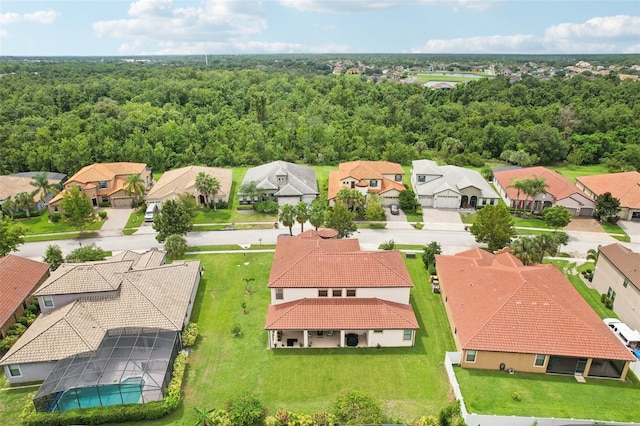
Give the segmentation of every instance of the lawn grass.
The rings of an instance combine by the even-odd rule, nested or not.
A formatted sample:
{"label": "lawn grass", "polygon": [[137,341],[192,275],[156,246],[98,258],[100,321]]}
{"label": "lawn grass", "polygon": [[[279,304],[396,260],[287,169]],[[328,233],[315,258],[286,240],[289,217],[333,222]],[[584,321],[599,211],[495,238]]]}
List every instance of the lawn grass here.
{"label": "lawn grass", "polygon": [[72,239],[82,239],[93,238],[97,237],[98,233],[91,231],[86,231],[82,233],[77,232],[71,233],[63,233],[47,235],[27,236],[23,237],[25,242],[37,242],[52,241]]}
{"label": "lawn grass", "polygon": [[[191,246],[187,248],[187,252],[192,252],[215,251],[225,251],[236,250],[241,251],[246,249],[244,248],[237,244],[228,244],[224,245],[218,245],[196,246]],[[275,249],[276,244],[258,244],[256,245],[250,245],[247,249],[254,250],[258,250]]]}
{"label": "lawn grass", "polygon": [[[0,416],[3,420],[2,424],[20,424],[19,417],[28,400],[36,393],[39,387],[26,387],[21,389],[10,389],[0,391]],[[10,386],[3,373],[0,377],[0,389],[9,388]]]}
{"label": "lawn grass", "polygon": [[593,165],[585,165],[577,166],[571,165],[555,166],[551,166],[547,168],[558,172],[575,184],[576,177],[604,174],[608,174],[609,172],[605,164],[595,164]]}
{"label": "lawn grass", "polygon": [[[487,414],[586,419],[626,421],[637,421],[640,411],[639,384],[600,379],[587,379],[587,383],[580,384],[571,376],[548,375],[531,373],[517,373],[511,376],[507,372],[454,368],[469,412]],[[521,395],[521,401],[515,401],[511,396],[514,391]]]}
{"label": "lawn grass", "polygon": [[470,213],[460,212],[459,214],[463,223],[466,224],[474,224],[476,216],[476,214],[474,213]]}
{"label": "lawn grass", "polygon": [[385,229],[386,227],[386,223],[382,222],[356,222],[356,225],[358,229]]}
{"label": "lawn grass", "polygon": [[[414,348],[353,349],[349,348],[299,350],[295,349],[268,350],[264,323],[270,295],[266,286],[273,253],[200,254],[205,271],[191,317],[199,322],[200,336],[189,358],[184,388],[184,403],[179,411],[161,420],[147,424],[195,424],[197,420],[195,408],[223,407],[225,401],[242,392],[254,392],[273,413],[279,409],[303,413],[329,410],[337,394],[347,389],[362,389],[382,401],[387,413],[396,418],[414,419],[426,414],[435,414],[449,402],[449,385],[442,363],[444,351],[453,349],[454,345],[440,296],[431,292],[422,261],[418,259],[407,259],[407,265],[416,287],[412,290],[411,301],[420,325]],[[255,293],[246,293],[243,278],[254,278]],[[235,339],[230,332],[235,323],[241,326],[243,336]],[[245,300],[249,314],[243,315],[241,304]],[[379,376],[384,370],[384,380]]]}
{"label": "lawn grass", "polygon": [[626,233],[619,225],[610,223],[605,221],[600,223],[601,227],[614,238],[622,242],[630,242],[630,237]]}
{"label": "lawn grass", "polygon": [[403,210],[407,218],[407,222],[412,223],[424,222],[424,218],[422,214],[422,213],[421,209],[419,214],[417,211],[407,211]]}
{"label": "lawn grass", "polygon": [[[61,220],[55,223],[49,221],[49,214],[46,210],[41,216],[22,219],[16,219],[15,222],[22,224],[28,234],[45,234],[80,231],[80,227],[73,227],[68,225]],[[84,230],[88,231],[101,229],[104,223],[101,219],[85,226]]]}
{"label": "lawn grass", "polygon": [[[425,245],[407,244],[395,244],[395,249],[398,250],[417,250],[422,251],[425,247]],[[380,249],[380,245],[378,248]]]}
{"label": "lawn grass", "polygon": [[145,212],[141,210],[135,211],[137,210],[134,210],[129,217],[127,222],[125,226],[125,230],[127,228],[139,228],[142,224],[144,220],[144,218]]}

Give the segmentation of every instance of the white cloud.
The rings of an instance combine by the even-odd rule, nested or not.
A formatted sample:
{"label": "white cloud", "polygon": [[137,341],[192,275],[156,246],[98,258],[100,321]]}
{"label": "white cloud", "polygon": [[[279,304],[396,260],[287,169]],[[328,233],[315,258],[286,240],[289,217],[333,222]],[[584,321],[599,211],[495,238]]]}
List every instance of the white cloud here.
{"label": "white cloud", "polygon": [[619,15],[607,17],[595,17],[583,23],[564,23],[548,27],[541,36],[521,34],[513,35],[500,35],[447,39],[432,39],[422,46],[411,49],[413,53],[529,53],[535,54],[554,53],[558,54],[581,53],[636,53],[640,51],[637,41],[640,36],[640,16]]}
{"label": "white cloud", "polygon": [[411,5],[445,5],[455,10],[463,9],[484,10],[491,8],[496,4],[505,0],[450,0],[446,1],[438,0],[406,0],[402,1],[380,0],[277,0],[282,6],[304,12],[341,13],[359,12],[373,10],[385,9]]}
{"label": "white cloud", "polygon": [[41,10],[30,13],[21,14],[10,12],[5,13],[0,15],[0,24],[4,25],[21,23],[28,22],[32,22],[42,24],[51,24],[61,15],[57,12],[52,10],[45,11]]}
{"label": "white cloud", "polygon": [[105,36],[117,38],[129,38],[134,40],[127,42],[127,46],[139,46],[145,40],[154,40],[159,43],[164,42],[189,43],[209,41],[214,42],[237,38],[242,38],[259,33],[266,29],[267,25],[262,9],[262,0],[246,0],[242,1],[226,0],[205,0],[193,6],[185,7],[178,7],[174,5],[172,0],[139,0],[132,3],[129,9],[130,18],[117,20],[95,22],[92,27],[97,36]]}
{"label": "white cloud", "polygon": [[524,53],[533,53],[539,51],[541,47],[538,40],[534,36],[528,35],[521,35],[503,36],[498,35],[494,36],[483,36],[464,38],[458,38],[446,40],[442,39],[433,39],[428,41],[425,45],[412,49],[412,53]]}

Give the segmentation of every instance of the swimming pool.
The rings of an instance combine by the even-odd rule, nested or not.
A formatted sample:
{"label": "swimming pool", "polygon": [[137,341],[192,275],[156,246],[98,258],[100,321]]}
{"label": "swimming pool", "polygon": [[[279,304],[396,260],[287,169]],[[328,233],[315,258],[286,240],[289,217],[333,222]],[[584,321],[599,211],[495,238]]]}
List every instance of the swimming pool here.
{"label": "swimming pool", "polygon": [[60,411],[67,411],[73,409],[124,404],[139,403],[144,385],[144,380],[140,377],[130,377],[117,384],[70,389],[64,392],[57,402],[55,410]]}

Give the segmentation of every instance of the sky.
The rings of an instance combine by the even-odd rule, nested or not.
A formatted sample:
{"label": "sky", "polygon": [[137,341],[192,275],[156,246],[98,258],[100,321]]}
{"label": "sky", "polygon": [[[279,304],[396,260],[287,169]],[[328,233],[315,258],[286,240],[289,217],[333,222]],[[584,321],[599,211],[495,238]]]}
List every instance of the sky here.
{"label": "sky", "polygon": [[588,54],[640,53],[640,0],[273,0],[1,0],[0,5],[0,56],[119,56],[229,54],[350,53]]}

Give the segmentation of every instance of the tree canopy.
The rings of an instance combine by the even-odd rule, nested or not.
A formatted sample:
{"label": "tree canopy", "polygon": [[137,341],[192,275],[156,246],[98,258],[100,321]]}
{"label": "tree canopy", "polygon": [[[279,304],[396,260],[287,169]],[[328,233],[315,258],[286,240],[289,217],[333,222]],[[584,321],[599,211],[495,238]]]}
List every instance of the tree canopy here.
{"label": "tree canopy", "polygon": [[167,237],[171,235],[177,235],[184,236],[192,229],[193,223],[193,217],[189,209],[184,203],[179,200],[167,200],[162,204],[162,208],[155,218],[152,226],[157,232],[156,238],[158,242],[164,242]]}
{"label": "tree canopy", "polygon": [[514,221],[509,212],[508,207],[501,205],[487,205],[477,212],[474,224],[469,229],[479,243],[487,243],[489,251],[494,252],[506,246],[516,234],[514,226]]}
{"label": "tree canopy", "polygon": [[617,198],[613,197],[610,192],[606,192],[596,197],[596,209],[595,213],[596,217],[601,220],[608,221],[613,221],[617,216],[621,209],[620,206],[620,202]]}
{"label": "tree canopy", "polygon": [[0,220],[0,257],[2,257],[13,251],[17,250],[18,246],[24,243],[25,229],[19,224],[4,220]]}
{"label": "tree canopy", "polygon": [[94,209],[91,202],[85,192],[81,191],[78,187],[74,185],[71,190],[65,191],[60,205],[64,213],[63,220],[70,226],[80,228],[81,232],[86,225],[95,221],[96,217]]}
{"label": "tree canopy", "polygon": [[356,232],[357,228],[354,221],[357,214],[351,211],[341,202],[337,202],[327,214],[325,225],[329,228],[335,229],[338,233],[337,238],[347,238],[355,232]]}

